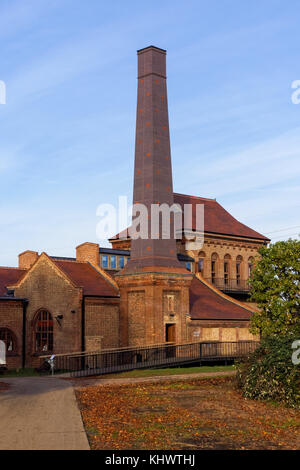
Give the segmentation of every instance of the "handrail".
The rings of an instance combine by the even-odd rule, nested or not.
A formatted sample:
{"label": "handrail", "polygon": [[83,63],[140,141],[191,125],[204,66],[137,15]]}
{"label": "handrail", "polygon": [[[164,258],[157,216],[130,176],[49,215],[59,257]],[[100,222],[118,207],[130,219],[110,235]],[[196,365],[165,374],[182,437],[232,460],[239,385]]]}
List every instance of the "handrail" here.
{"label": "handrail", "polygon": [[[62,373],[69,372],[73,376],[83,376],[104,374],[142,368],[164,367],[206,361],[226,360],[236,359],[247,355],[254,351],[259,343],[254,341],[221,342],[215,341],[202,341],[198,342],[188,342],[179,344],[173,343],[154,345],[119,348],[94,352],[86,352],[56,355],[54,359],[56,371]],[[48,356],[44,356],[41,360],[41,369],[43,364],[42,360]]]}

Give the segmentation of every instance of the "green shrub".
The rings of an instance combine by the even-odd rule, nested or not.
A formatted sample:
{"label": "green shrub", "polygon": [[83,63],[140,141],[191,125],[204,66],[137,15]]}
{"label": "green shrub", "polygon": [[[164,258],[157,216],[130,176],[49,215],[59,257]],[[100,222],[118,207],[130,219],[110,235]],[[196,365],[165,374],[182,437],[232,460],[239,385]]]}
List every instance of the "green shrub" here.
{"label": "green shrub", "polygon": [[300,365],[294,365],[292,361],[292,354],[294,351],[292,348],[293,341],[300,338],[292,336],[276,336],[264,338],[255,352],[250,355],[248,359],[238,364],[237,369],[237,380],[238,386],[242,391],[244,397],[260,400],[267,400],[279,402],[289,407],[300,408]]}

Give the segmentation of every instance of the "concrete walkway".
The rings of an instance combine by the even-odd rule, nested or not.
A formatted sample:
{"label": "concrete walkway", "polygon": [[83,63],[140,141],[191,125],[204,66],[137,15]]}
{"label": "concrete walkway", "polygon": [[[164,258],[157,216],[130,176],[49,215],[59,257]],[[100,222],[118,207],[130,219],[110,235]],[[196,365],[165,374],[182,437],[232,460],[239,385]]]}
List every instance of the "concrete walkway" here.
{"label": "concrete walkway", "polygon": [[2,378],[0,375],[0,384],[6,384],[0,387],[0,450],[89,450],[89,446],[76,400],[73,387],[129,384],[134,383],[191,380],[202,377],[213,377],[234,375],[236,371],[228,371],[162,376],[154,376],[135,378],[120,378],[90,377],[78,379],[65,379],[54,377]]}
{"label": "concrete walkway", "polygon": [[80,412],[77,405],[73,388],[70,382],[54,377],[5,378],[0,377],[0,381],[9,385],[9,390],[0,391],[0,450],[89,450],[89,445],[83,425]]}

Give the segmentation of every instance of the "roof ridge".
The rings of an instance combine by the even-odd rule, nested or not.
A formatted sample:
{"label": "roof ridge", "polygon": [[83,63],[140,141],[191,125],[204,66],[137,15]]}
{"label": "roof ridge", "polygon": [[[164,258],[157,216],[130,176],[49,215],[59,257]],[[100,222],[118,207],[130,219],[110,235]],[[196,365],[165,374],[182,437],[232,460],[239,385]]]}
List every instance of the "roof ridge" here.
{"label": "roof ridge", "polygon": [[216,198],[207,198],[200,196],[195,196],[182,193],[173,192],[173,195],[177,195],[184,196],[191,198],[198,199],[202,199],[210,201],[214,201],[217,202]]}
{"label": "roof ridge", "polygon": [[84,263],[88,265],[92,268],[99,274],[103,277],[104,280],[108,282],[119,292],[119,288],[118,285],[114,279],[105,271],[99,266],[96,266],[89,262]]}
{"label": "roof ridge", "polygon": [[27,271],[27,269],[25,268],[14,267],[4,266],[0,266],[0,269],[4,269],[17,270],[22,270]]}

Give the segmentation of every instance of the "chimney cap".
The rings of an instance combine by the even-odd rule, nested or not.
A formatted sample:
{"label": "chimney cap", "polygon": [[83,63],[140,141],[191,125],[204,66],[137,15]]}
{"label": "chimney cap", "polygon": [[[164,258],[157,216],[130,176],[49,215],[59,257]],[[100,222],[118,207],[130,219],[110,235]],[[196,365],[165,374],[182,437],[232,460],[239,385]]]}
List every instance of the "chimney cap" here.
{"label": "chimney cap", "polygon": [[147,51],[148,50],[154,49],[155,50],[164,54],[166,54],[167,51],[164,49],[156,47],[156,46],[151,45],[149,46],[148,46],[144,48],[137,50],[137,54],[143,53]]}

